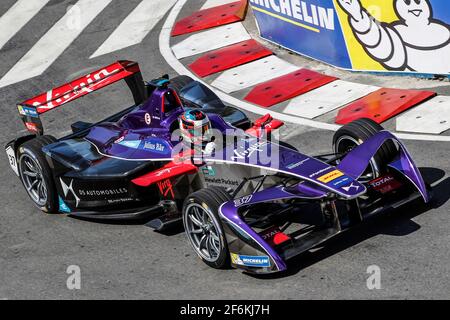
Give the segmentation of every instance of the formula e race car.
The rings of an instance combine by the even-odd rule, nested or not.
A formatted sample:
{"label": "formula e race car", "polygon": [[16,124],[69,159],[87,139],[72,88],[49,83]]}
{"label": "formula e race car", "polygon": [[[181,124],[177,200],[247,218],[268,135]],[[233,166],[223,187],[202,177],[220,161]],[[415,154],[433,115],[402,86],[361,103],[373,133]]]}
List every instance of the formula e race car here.
{"label": "formula e race car", "polygon": [[[287,261],[378,213],[397,207],[419,198],[426,202],[430,200],[429,189],[402,142],[370,119],[360,119],[342,127],[334,134],[331,154],[312,157],[302,154],[286,143],[276,142],[271,132],[284,124],[267,115],[251,123],[244,113],[233,107],[224,105],[206,86],[183,75],[169,80],[167,76],[144,83],[137,62],[120,61],[19,104],[19,112],[26,126],[33,134],[16,139],[5,146],[12,168],[19,177],[32,201],[42,210],[50,213],[61,212],[72,216],[95,219],[113,219],[148,218],[148,225],[160,231],[182,222],[189,241],[198,256],[211,267],[222,268],[230,265],[254,273],[268,273],[286,270]],[[40,115],[121,79],[125,80],[134,97],[134,105],[98,123],[77,122],[72,125],[72,134],[58,139],[44,134]],[[194,109],[203,111],[208,117],[212,128],[222,135],[216,135],[214,151],[205,152],[183,146],[174,133],[179,129],[178,119],[183,112]]]}

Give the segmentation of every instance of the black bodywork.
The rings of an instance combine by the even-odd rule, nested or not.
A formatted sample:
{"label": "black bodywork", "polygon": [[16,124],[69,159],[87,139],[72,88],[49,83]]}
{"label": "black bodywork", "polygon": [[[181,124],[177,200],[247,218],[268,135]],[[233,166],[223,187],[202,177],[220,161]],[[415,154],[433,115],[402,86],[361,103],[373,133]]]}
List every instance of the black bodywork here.
{"label": "black bodywork", "polygon": [[[141,104],[136,104],[103,120],[96,123],[91,123],[79,121],[71,125],[73,133],[59,139],[55,142],[42,148],[52,171],[59,199],[59,205],[60,211],[78,217],[104,219],[137,219],[160,215],[164,213],[168,215],[180,209],[184,199],[195,186],[195,181],[189,181],[182,177],[174,180],[172,188],[175,196],[173,201],[166,201],[156,186],[140,187],[132,183],[131,180],[151,171],[159,168],[168,162],[148,161],[130,161],[103,156],[93,144],[84,139],[92,127],[102,123],[115,123],[134,110],[139,108]],[[251,122],[244,113],[233,107],[224,105],[222,101],[208,88],[199,82],[193,80],[177,93],[182,100],[185,108],[198,108],[210,113],[216,113],[233,126],[244,129],[250,128]],[[140,102],[150,97],[156,87],[153,81],[145,84],[145,92],[139,92],[130,87],[136,102]],[[32,139],[36,135],[28,135],[9,142],[6,147],[11,146],[15,150],[26,141]]]}

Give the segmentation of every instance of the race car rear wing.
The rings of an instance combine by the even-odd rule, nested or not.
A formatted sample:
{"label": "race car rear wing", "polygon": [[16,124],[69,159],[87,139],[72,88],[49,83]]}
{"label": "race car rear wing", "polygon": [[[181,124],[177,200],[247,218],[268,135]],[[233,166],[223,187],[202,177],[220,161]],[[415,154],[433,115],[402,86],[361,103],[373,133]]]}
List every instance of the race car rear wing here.
{"label": "race car rear wing", "polygon": [[29,131],[39,135],[43,134],[43,126],[40,119],[40,115],[77,99],[83,96],[112,84],[120,80],[124,79],[132,93],[134,100],[137,105],[143,102],[147,97],[145,86],[138,63],[131,61],[117,61],[117,62],[90,73],[70,82],[18,104],[18,111],[26,127]]}

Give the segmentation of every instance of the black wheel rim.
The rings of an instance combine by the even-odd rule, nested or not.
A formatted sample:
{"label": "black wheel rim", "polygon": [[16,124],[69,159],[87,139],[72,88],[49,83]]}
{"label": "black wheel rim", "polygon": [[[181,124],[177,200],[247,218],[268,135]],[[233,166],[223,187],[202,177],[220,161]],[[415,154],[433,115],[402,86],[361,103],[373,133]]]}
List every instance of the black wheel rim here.
{"label": "black wheel rim", "polygon": [[43,177],[42,169],[38,162],[34,158],[27,154],[23,154],[20,159],[20,173],[22,181],[27,192],[31,198],[37,205],[42,207],[47,203],[48,195],[48,189],[45,181]]}
{"label": "black wheel rim", "polygon": [[184,217],[183,217],[186,233],[192,246],[198,255],[207,261],[211,262],[215,262],[219,257],[222,249],[222,245],[218,225],[211,212],[200,205],[196,203],[191,203],[186,207]]}

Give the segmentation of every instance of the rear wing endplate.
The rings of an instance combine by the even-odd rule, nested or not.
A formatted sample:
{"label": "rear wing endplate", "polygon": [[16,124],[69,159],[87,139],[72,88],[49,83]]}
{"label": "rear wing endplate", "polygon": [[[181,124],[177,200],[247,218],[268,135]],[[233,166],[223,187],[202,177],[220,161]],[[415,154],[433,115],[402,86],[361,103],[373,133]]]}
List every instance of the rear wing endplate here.
{"label": "rear wing endplate", "polygon": [[43,126],[40,119],[40,115],[84,96],[90,93],[105,87],[123,79],[125,80],[133,95],[134,100],[137,105],[143,102],[147,97],[145,86],[138,63],[131,61],[117,61],[117,62],[90,73],[70,82],[27,100],[17,105],[19,113],[26,127],[29,131],[39,135],[43,134]]}

